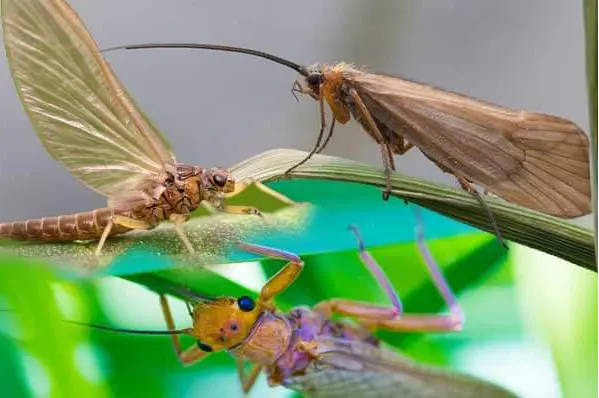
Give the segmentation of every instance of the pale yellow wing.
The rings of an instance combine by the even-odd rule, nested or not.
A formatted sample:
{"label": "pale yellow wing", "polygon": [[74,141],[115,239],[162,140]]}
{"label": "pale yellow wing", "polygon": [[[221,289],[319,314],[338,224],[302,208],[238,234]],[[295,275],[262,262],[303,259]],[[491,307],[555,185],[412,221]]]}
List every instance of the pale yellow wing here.
{"label": "pale yellow wing", "polygon": [[[574,217],[589,213],[591,209],[591,194],[588,138],[574,123],[559,117],[522,111],[515,111],[421,84],[389,76],[351,71],[346,76],[347,80],[358,92],[375,119],[391,131],[402,135],[410,142],[421,149],[426,155],[454,173],[472,180],[497,195],[509,201],[550,214],[562,217]],[[397,137],[388,137],[391,142],[397,141]]]}
{"label": "pale yellow wing", "polygon": [[94,41],[78,16],[66,2],[58,0],[2,0],[0,9],[7,55],[17,90],[36,132],[49,154],[68,168],[74,176],[93,189],[107,196],[110,202],[126,200],[132,202],[145,196],[142,191],[151,191],[162,174],[175,171],[175,159],[166,141],[146,117],[140,112],[107,63],[102,57]]}
{"label": "pale yellow wing", "polygon": [[450,398],[515,398],[514,394],[496,385],[471,377],[421,365],[393,351],[356,341],[349,341],[335,338],[321,337],[317,341],[321,358],[310,365],[305,375],[287,378],[283,383],[286,387],[300,391],[309,397],[330,397],[355,398],[359,397],[372,398],[376,397],[433,398],[441,397]]}

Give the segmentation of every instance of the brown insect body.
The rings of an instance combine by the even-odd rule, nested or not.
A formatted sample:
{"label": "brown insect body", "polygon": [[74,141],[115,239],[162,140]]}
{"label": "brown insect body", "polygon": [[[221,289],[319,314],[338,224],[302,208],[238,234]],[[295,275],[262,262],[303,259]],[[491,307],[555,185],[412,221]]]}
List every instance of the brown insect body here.
{"label": "brown insect body", "polygon": [[[497,235],[500,236],[491,213],[471,183],[477,183],[487,191],[514,203],[542,212],[564,218],[577,217],[591,212],[591,190],[588,139],[581,129],[566,119],[538,113],[513,110],[426,85],[392,76],[364,72],[344,63],[333,65],[314,64],[308,67],[268,53],[248,48],[200,43],[149,43],[118,46],[103,50],[165,48],[202,49],[238,53],[262,58],[290,68],[305,78],[306,88],[296,81],[293,86],[292,93],[307,94],[320,103],[321,128],[317,141],[307,157],[289,169],[287,173],[297,168],[326,147],[333,133],[335,122],[346,124],[351,115],[380,146],[386,179],[383,199],[387,200],[392,191],[391,173],[395,168],[393,154],[402,154],[415,146],[444,171],[454,175],[462,188],[476,195],[490,217]],[[334,119],[324,140],[325,119],[324,104],[325,100],[331,109]]]}
{"label": "brown insect body", "polygon": [[[235,182],[231,175],[226,170],[218,169],[205,170],[199,167],[182,164],[177,164],[177,179],[170,176],[164,180],[162,187],[153,193],[149,192],[146,203],[123,203],[110,207],[72,214],[0,224],[0,237],[22,240],[59,241],[90,240],[99,239],[110,221],[117,215],[147,223],[148,227],[155,228],[161,221],[168,220],[171,215],[176,214],[188,217],[191,212],[196,209],[203,200],[208,200],[215,208],[222,208],[224,194],[234,190]],[[107,236],[112,236],[124,233],[134,229],[114,223]],[[159,197],[151,197],[158,192]]]}
{"label": "brown insect body", "polygon": [[[402,154],[408,149],[404,140],[417,147],[444,171],[481,185],[488,191],[512,202],[550,214],[565,217],[574,217],[586,214],[590,211],[590,174],[587,136],[573,123],[560,117],[523,111],[515,111],[421,84],[394,77],[363,72],[342,63],[334,66],[314,65],[309,68],[306,81],[314,99],[321,93],[328,103],[337,122],[346,123],[350,113],[377,143],[387,145],[395,154]],[[350,90],[356,91],[383,137],[383,142],[377,137],[361,110],[357,106]],[[321,75],[320,81],[309,77]]]}
{"label": "brown insect body", "polygon": [[290,352],[292,339],[294,336],[292,321],[284,314],[269,312],[263,312],[253,327],[249,334],[242,343],[230,350],[231,354],[238,358],[246,360],[260,365],[265,366],[269,369],[276,369],[280,358]]}

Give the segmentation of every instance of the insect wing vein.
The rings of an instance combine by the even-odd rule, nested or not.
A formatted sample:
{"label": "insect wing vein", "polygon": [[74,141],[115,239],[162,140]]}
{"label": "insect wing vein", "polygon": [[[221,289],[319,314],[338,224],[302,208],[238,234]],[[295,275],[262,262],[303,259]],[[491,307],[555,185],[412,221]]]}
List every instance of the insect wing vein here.
{"label": "insect wing vein", "polygon": [[93,189],[112,199],[122,197],[125,191],[129,201],[144,198],[143,190],[152,189],[161,173],[175,171],[175,159],[166,141],[145,115],[138,109],[101,54],[79,17],[65,2],[58,0],[2,0],[2,19],[7,55],[17,90],[33,125],[45,148],[53,157],[68,168],[72,174]]}
{"label": "insect wing vein", "polygon": [[468,376],[421,365],[392,350],[358,341],[350,341],[336,338],[320,337],[318,341],[321,358],[311,364],[304,375],[288,378],[285,382],[286,386],[302,392],[311,397],[388,397],[429,398],[442,396],[451,398],[468,397],[514,398],[514,394],[493,384]]}
{"label": "insect wing vein", "polygon": [[[356,71],[347,71],[344,77],[358,92],[376,120],[420,148],[426,155],[453,173],[470,179],[503,198],[537,210],[563,217],[573,217],[588,213],[590,209],[590,192],[588,138],[575,124],[567,120],[549,115],[511,110],[432,87],[394,77],[372,74]],[[388,137],[390,142],[396,141],[396,137]],[[538,152],[545,156],[539,160]]]}

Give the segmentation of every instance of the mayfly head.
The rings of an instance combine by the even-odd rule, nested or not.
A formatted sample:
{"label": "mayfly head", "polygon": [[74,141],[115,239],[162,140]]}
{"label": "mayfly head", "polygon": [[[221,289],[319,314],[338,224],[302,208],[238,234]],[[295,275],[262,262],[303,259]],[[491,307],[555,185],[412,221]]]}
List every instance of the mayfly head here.
{"label": "mayfly head", "polygon": [[232,175],[228,170],[220,168],[211,168],[211,169],[204,171],[202,178],[203,188],[206,190],[213,192],[218,192],[226,194],[234,191],[236,182],[234,177]]}
{"label": "mayfly head", "polygon": [[256,304],[255,300],[247,296],[242,296],[236,299],[231,297],[224,297],[218,298],[208,303],[202,303],[195,307],[193,314],[194,322],[191,334],[198,340],[198,347],[205,352],[210,352],[233,348],[241,343],[247,338],[259,317],[262,310]]}

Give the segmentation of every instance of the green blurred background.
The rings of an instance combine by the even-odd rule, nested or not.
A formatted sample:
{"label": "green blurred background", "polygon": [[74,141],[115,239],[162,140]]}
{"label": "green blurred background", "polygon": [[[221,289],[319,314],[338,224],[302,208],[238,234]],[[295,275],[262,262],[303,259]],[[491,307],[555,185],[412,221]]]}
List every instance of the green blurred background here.
{"label": "green blurred background", "polygon": [[[0,268],[0,307],[18,312],[0,312],[0,366],[3,377],[2,397],[111,397],[241,397],[233,360],[225,353],[218,353],[197,365],[183,369],[175,356],[168,336],[138,336],[91,330],[65,323],[62,318],[135,329],[165,329],[157,295],[143,285],[156,289],[167,281],[225,295],[237,295],[255,292],[284,262],[272,260],[226,264],[206,269],[178,269],[172,267],[127,275],[127,280],[111,276],[67,281],[58,277],[51,268],[33,261],[4,256]],[[514,244],[505,252],[491,235],[467,228],[452,235],[428,240],[435,259],[441,265],[467,316],[464,331],[459,333],[402,335],[384,332],[379,336],[418,361],[478,376],[506,387],[524,397],[592,397],[597,393],[597,275],[551,256]],[[296,305],[312,305],[325,298],[340,297],[388,303],[358,259],[355,249],[304,256],[305,270],[296,283],[276,301],[284,310]],[[371,247],[371,251],[385,270],[404,301],[406,312],[435,312],[444,310],[441,299],[432,286],[413,242]],[[262,376],[250,397],[285,397],[294,394],[282,388],[269,388]],[[456,223],[431,213],[425,215],[426,229],[434,236],[435,225],[461,227]],[[171,298],[177,325],[182,328],[191,324],[182,301]],[[378,241],[373,232],[363,234],[366,242]],[[282,242],[283,249],[293,245]],[[184,344],[193,344],[190,338]]]}

